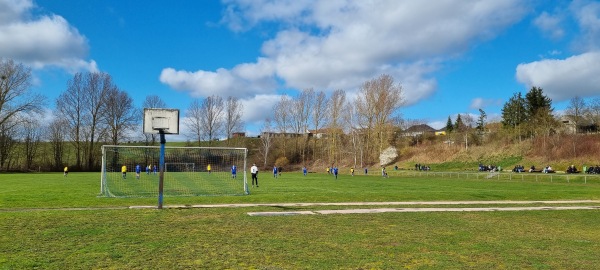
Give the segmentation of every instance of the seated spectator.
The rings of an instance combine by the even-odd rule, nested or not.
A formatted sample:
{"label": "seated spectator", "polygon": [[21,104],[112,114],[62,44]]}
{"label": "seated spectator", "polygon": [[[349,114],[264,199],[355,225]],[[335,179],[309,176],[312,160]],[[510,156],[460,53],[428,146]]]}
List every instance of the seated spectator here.
{"label": "seated spectator", "polygon": [[594,169],[594,166],[589,166],[591,167],[588,167],[586,171],[584,172],[588,174],[589,174],[593,173]]}
{"label": "seated spectator", "polygon": [[574,165],[570,165],[567,169],[567,173],[578,173],[578,171]]}
{"label": "seated spectator", "polygon": [[536,170],[535,166],[533,165],[532,165],[529,170],[530,174],[531,172],[535,172]]}

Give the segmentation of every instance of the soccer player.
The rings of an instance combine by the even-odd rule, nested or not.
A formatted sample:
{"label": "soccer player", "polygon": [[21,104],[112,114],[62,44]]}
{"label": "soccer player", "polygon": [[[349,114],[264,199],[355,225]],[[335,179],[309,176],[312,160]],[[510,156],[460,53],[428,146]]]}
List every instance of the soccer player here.
{"label": "soccer player", "polygon": [[207,168],[208,174],[212,173],[211,172],[211,165],[209,164],[208,163]]}
{"label": "soccer player", "polygon": [[303,170],[303,175],[306,176],[307,174],[307,169],[304,165]]}
{"label": "soccer player", "polygon": [[64,177],[67,177],[68,175],[68,168],[66,165],[64,168]]}
{"label": "soccer player", "polygon": [[157,166],[155,164],[153,167],[153,171],[154,175],[156,175],[158,170]]}
{"label": "soccer player", "polygon": [[276,166],[274,166],[273,169],[273,177],[276,178],[277,178],[278,174],[278,170]]}
{"label": "soccer player", "polygon": [[127,168],[126,165],[123,165],[121,169],[122,174],[122,178],[125,179],[126,179]]}
{"label": "soccer player", "polygon": [[355,168],[351,167],[350,172],[351,172],[351,176],[354,176],[354,169]]}
{"label": "soccer player", "polygon": [[338,167],[337,166],[333,168],[333,173],[335,177],[336,181],[338,177]]}
{"label": "soccer player", "polygon": [[152,167],[150,166],[152,165],[148,165],[145,169],[148,176],[149,175]]}
{"label": "soccer player", "polygon": [[236,178],[237,174],[237,169],[236,165],[233,165],[231,169],[232,178]]}
{"label": "soccer player", "polygon": [[140,180],[138,179],[140,179],[141,167],[138,163],[135,168],[136,175],[136,179]]}
{"label": "soccer player", "polygon": [[258,169],[257,167],[254,163],[250,171],[251,171],[252,181],[252,186],[254,187],[256,183],[256,187],[258,187],[258,177],[257,179]]}

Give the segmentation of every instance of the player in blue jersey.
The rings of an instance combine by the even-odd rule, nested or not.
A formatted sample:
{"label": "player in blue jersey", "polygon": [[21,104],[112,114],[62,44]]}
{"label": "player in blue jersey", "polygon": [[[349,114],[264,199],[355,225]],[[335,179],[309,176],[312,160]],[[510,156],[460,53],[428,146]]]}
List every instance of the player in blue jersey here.
{"label": "player in blue jersey", "polygon": [[307,169],[304,165],[303,170],[303,175],[306,176],[307,174]]}
{"label": "player in blue jersey", "polygon": [[231,169],[232,178],[236,178],[237,174],[237,169],[236,165],[233,165]]}
{"label": "player in blue jersey", "polygon": [[138,163],[135,168],[136,175],[136,179],[140,179],[141,167]]}
{"label": "player in blue jersey", "polygon": [[273,174],[274,178],[277,178],[278,176],[278,170],[276,166],[274,166],[273,169]]}

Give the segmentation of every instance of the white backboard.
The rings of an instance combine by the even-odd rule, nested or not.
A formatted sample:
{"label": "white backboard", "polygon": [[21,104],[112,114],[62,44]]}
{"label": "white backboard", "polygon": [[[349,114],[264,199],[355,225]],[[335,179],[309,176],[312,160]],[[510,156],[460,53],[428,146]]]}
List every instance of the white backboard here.
{"label": "white backboard", "polygon": [[179,109],[149,108],[144,108],[144,115],[143,128],[145,134],[158,134],[162,129],[165,134],[179,134]]}

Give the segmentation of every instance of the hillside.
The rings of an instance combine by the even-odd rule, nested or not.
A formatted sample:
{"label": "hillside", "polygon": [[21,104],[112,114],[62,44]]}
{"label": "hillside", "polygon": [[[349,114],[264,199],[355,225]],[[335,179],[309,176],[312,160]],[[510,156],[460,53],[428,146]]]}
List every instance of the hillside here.
{"label": "hillside", "polygon": [[466,147],[464,142],[447,144],[440,140],[429,140],[417,145],[402,147],[397,164],[400,168],[412,169],[416,163],[429,165],[435,170],[476,170],[479,164],[500,166],[505,169],[511,169],[516,165],[522,165],[528,168],[533,165],[539,168],[549,165],[560,171],[564,171],[571,163],[580,169],[585,165],[589,166],[600,164],[600,138],[599,134],[581,135],[554,135],[546,138],[528,139],[520,141],[489,138],[483,143]]}

